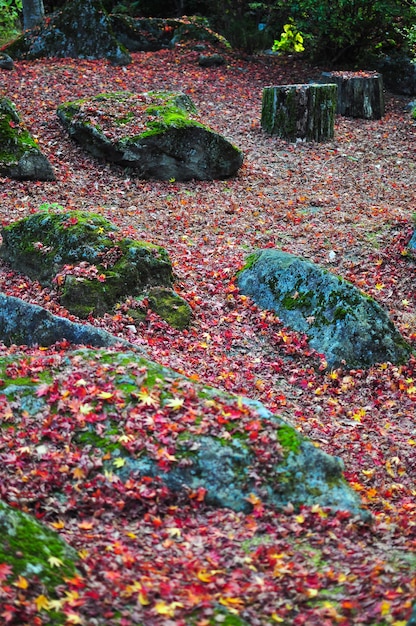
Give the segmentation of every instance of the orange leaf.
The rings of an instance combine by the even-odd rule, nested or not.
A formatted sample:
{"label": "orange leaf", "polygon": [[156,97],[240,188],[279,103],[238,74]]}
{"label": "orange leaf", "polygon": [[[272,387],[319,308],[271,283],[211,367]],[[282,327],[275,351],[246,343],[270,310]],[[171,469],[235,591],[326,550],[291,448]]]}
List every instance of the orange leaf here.
{"label": "orange leaf", "polygon": [[13,585],[21,589],[27,589],[29,585],[29,583],[26,578],[25,578],[22,576],[20,574],[16,582],[13,583]]}

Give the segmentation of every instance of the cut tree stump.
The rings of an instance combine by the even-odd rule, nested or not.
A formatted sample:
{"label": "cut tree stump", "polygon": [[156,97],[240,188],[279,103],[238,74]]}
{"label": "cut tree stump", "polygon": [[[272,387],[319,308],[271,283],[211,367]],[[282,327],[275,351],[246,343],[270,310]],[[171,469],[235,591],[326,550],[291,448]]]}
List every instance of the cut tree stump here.
{"label": "cut tree stump", "polygon": [[337,88],[335,84],[296,84],[292,85],[270,86],[263,88],[261,124],[263,129],[273,135],[277,135],[290,141],[302,140],[322,142],[334,138],[334,125],[337,97]]}
{"label": "cut tree stump", "polygon": [[338,86],[337,105],[336,113],[349,117],[368,119],[380,119],[384,116],[385,108],[383,82],[383,78],[380,73],[369,71],[352,72],[346,71],[336,71],[332,72],[323,72],[321,75],[322,82],[326,84],[333,83]]}

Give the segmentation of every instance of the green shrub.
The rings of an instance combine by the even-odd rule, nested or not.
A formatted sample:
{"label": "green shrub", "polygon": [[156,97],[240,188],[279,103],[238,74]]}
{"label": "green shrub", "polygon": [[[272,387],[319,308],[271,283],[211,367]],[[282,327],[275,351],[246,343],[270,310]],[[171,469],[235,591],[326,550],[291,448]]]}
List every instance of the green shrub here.
{"label": "green shrub", "polygon": [[303,44],[304,40],[303,36],[298,30],[293,20],[289,20],[289,22],[283,26],[283,31],[279,40],[275,40],[272,49],[275,53],[277,51],[284,52],[302,52],[306,49]]}
{"label": "green shrub", "polygon": [[[405,29],[412,27],[412,7],[408,0],[300,0],[290,0],[291,12],[299,29],[308,34],[308,50],[313,60],[340,65],[353,66],[358,63],[370,53],[379,52],[388,52],[406,45]],[[414,12],[414,0],[412,0]]]}
{"label": "green shrub", "polygon": [[7,42],[18,34],[20,29],[19,18],[22,8],[22,0],[0,0],[0,44]]}

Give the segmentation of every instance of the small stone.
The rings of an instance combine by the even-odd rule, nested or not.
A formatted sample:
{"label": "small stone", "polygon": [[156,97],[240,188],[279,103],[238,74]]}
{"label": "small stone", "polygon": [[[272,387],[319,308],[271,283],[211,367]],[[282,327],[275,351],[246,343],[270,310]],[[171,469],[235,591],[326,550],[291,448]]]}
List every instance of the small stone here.
{"label": "small stone", "polygon": [[14,68],[14,64],[13,60],[10,56],[3,52],[0,52],[0,69],[11,70],[15,69]]}
{"label": "small stone", "polygon": [[200,55],[198,60],[198,64],[203,67],[207,67],[220,66],[225,64],[225,60],[223,56],[219,54],[212,54],[210,55]]}

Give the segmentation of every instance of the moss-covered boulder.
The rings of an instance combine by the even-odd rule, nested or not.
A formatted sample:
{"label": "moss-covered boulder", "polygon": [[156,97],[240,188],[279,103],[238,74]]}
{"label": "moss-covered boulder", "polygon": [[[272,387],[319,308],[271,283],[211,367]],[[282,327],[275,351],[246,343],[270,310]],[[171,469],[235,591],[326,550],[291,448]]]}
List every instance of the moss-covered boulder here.
{"label": "moss-covered boulder", "polygon": [[171,263],[167,253],[163,248],[144,241],[137,241],[122,237],[116,226],[100,215],[81,211],[67,211],[45,210],[4,227],[1,232],[3,242],[0,248],[0,257],[10,263],[14,269],[47,286],[54,284],[58,287],[61,303],[71,312],[82,318],[91,314],[100,315],[111,310],[116,303],[127,296],[143,294],[147,288],[154,286],[170,287],[173,279]]}
{"label": "moss-covered boulder", "polygon": [[130,51],[134,52],[141,51],[154,51],[173,47],[177,42],[190,40],[206,42],[216,47],[223,49],[230,47],[229,43],[220,35],[209,28],[203,18],[194,17],[168,18],[143,17],[135,18],[129,16],[117,14],[110,14],[111,25],[118,41]]}
{"label": "moss-covered boulder", "polygon": [[35,141],[23,123],[13,103],[8,98],[0,98],[0,175],[22,180],[36,180],[47,181],[54,180],[55,176],[51,165],[48,160],[39,149]]}
{"label": "moss-covered boulder", "polygon": [[140,94],[128,92],[102,93],[94,97],[64,103],[58,107],[57,114],[70,136],[94,156],[132,169],[135,175],[145,179],[178,180],[196,179],[201,180],[222,179],[235,175],[242,164],[243,158],[241,151],[223,137],[203,124],[191,99],[186,95],[176,92],[151,92]]}
{"label": "moss-covered boulder", "polygon": [[277,250],[266,249],[256,252],[247,259],[247,265],[238,273],[238,285],[242,293],[251,296],[258,305],[276,312],[277,316],[289,327],[307,335],[311,346],[319,352],[324,354],[329,367],[367,367],[380,362],[391,362],[396,363],[406,361],[411,349],[396,329],[385,311],[377,302],[343,279],[314,264],[294,255]]}
{"label": "moss-covered boulder", "polygon": [[97,59],[105,58],[115,65],[127,65],[131,60],[129,53],[117,40],[113,32],[109,18],[100,0],[73,0],[65,3],[62,9],[46,17],[41,23],[30,30],[25,31],[20,37],[6,47],[5,51],[14,59],[35,59],[48,57]]}
{"label": "moss-covered boulder", "polygon": [[[56,598],[56,591],[58,587],[64,585],[65,580],[72,578],[77,574],[76,566],[79,559],[77,552],[62,540],[57,533],[48,528],[29,515],[0,501],[0,566],[2,570],[2,579],[3,585],[20,585],[21,590],[25,590],[25,600],[44,597],[43,607],[47,607],[51,599]],[[52,623],[57,625],[66,623],[65,616],[51,607],[49,614]],[[26,611],[22,603],[22,614]],[[6,598],[7,591],[3,597],[3,603]],[[18,620],[19,616],[15,614],[14,619]],[[16,624],[21,622],[12,620]]]}
{"label": "moss-covered boulder", "polygon": [[[210,505],[248,512],[262,500],[281,508],[289,502],[296,506],[315,504],[365,515],[355,494],[343,478],[341,461],[322,452],[281,418],[270,413],[261,403],[203,386],[134,352],[81,348],[52,359],[45,355],[8,355],[0,357],[1,396],[9,421],[24,414],[29,421],[47,411],[54,429],[60,432],[59,446],[67,445],[79,459],[91,456],[95,462],[82,462],[88,484],[97,474],[116,477],[129,485],[129,491],[134,502],[136,483],[138,500],[143,477],[151,478],[172,492],[204,499]],[[74,405],[74,390],[79,388],[82,379],[82,392]],[[33,361],[36,365],[36,377],[29,377]],[[76,491],[82,499],[83,485],[79,484]],[[48,446],[54,445],[47,439]]]}

